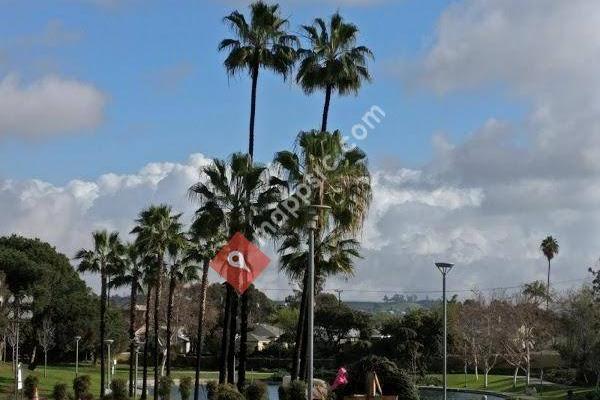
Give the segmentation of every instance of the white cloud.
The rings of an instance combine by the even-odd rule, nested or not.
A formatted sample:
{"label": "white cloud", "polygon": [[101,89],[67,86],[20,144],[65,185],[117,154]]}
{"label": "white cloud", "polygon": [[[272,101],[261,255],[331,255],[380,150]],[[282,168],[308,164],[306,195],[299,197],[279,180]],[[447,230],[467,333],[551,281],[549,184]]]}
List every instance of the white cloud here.
{"label": "white cloud", "polygon": [[102,121],[104,108],[107,100],[106,95],[94,86],[88,83],[50,75],[28,84],[23,84],[16,75],[9,75],[0,80],[0,136],[9,135],[42,136],[75,132],[94,128]]}

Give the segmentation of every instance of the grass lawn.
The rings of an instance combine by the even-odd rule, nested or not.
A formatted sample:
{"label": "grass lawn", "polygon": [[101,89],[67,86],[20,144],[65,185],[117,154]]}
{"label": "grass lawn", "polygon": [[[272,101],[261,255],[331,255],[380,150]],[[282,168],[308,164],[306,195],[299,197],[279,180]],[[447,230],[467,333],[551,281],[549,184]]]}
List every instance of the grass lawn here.
{"label": "grass lawn", "polygon": [[[58,383],[66,383],[71,390],[73,380],[75,376],[75,368],[73,363],[68,365],[48,366],[47,373],[47,378],[44,378],[44,371],[43,366],[39,366],[34,372],[30,371],[25,368],[23,370],[23,380],[30,373],[36,374],[40,380],[40,396],[45,397],[49,396],[52,392],[54,385]],[[14,381],[11,363],[0,363],[0,399],[11,398],[8,396],[14,389]],[[100,383],[99,366],[94,367],[88,364],[80,364],[79,369],[79,375],[90,375],[92,384],[92,394],[97,397],[99,395]],[[247,377],[250,381],[254,379],[261,380],[267,380],[273,375],[269,373],[247,372]],[[128,365],[119,365],[116,370],[115,377],[128,380]],[[194,376],[194,370],[172,370],[172,377],[175,379],[185,376]],[[207,371],[201,373],[201,378],[210,380],[218,378],[218,372]],[[137,375],[141,380],[142,372],[141,367]],[[153,374],[152,370],[149,370],[149,379],[152,379]]]}
{"label": "grass lawn", "polygon": [[[517,387],[513,389],[513,376],[489,375],[488,380],[489,383],[488,388],[484,388],[484,376],[480,374],[478,382],[475,378],[475,375],[467,375],[467,388],[472,389],[487,390],[497,392],[512,394],[516,396],[520,396],[525,394],[526,382],[525,378],[519,377],[517,381]],[[537,383],[535,386],[538,394],[538,398],[562,400],[566,398],[567,392],[570,388],[575,393],[583,393],[593,391],[593,388],[570,387],[561,385],[550,385],[544,384],[543,387]],[[465,388],[465,376],[462,374],[448,374],[448,386],[454,388]],[[441,379],[442,375],[434,375]]]}

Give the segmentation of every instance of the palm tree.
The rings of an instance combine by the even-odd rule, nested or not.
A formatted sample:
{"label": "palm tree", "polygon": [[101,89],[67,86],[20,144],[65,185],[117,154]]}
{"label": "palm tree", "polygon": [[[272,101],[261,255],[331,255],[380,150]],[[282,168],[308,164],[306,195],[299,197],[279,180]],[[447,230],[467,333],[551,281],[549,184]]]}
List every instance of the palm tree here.
{"label": "palm tree", "polygon": [[187,259],[190,262],[202,263],[202,275],[200,285],[199,301],[198,322],[196,344],[195,386],[194,395],[194,400],[200,400],[200,373],[203,344],[203,334],[206,297],[208,282],[209,263],[211,259],[215,257],[217,252],[224,244],[226,240],[226,236],[219,229],[215,229],[212,219],[212,213],[198,214],[190,229],[190,240],[191,244],[188,250]]}
{"label": "palm tree", "polygon": [[370,81],[371,77],[367,65],[368,59],[374,59],[371,50],[364,46],[356,46],[359,30],[356,25],[345,22],[339,13],[334,13],[329,22],[329,26],[320,18],[315,19],[312,25],[301,27],[310,43],[310,49],[300,49],[298,52],[301,60],[296,79],[306,94],[310,94],[317,90],[325,90],[325,100],[322,118],[321,131],[326,131],[331,97],[334,92],[344,95],[351,93],[357,93],[364,81]]}
{"label": "palm tree", "polygon": [[328,213],[320,213],[315,236],[315,262],[317,281],[321,281],[330,275],[339,274],[351,275],[353,268],[353,260],[358,257],[358,244],[354,237],[361,229],[372,197],[369,172],[367,167],[365,154],[358,148],[348,150],[344,149],[342,135],[338,132],[311,131],[300,133],[297,139],[299,149],[297,153],[290,151],[283,151],[276,154],[274,162],[280,169],[282,178],[291,192],[298,192],[300,187],[307,185],[311,186],[310,204],[306,204],[299,210],[296,218],[289,218],[280,231],[282,239],[279,249],[281,267],[290,277],[301,281],[302,291],[291,378],[296,379],[304,369],[300,362],[305,359],[307,310],[307,273],[308,249],[306,245],[309,233],[307,226],[310,216],[309,205],[314,204],[331,207]]}
{"label": "palm tree", "polygon": [[548,263],[548,268],[547,283],[546,304],[547,308],[549,307],[550,291],[550,281],[551,265],[551,261],[559,252],[559,245],[556,239],[551,236],[547,236],[540,244],[540,249],[544,255],[547,259]]}
{"label": "palm tree", "polygon": [[106,338],[106,318],[107,296],[107,277],[109,270],[114,269],[123,262],[122,257],[124,251],[124,247],[120,240],[117,232],[108,233],[106,230],[101,231],[97,231],[93,233],[93,249],[82,249],[77,252],[75,259],[80,260],[78,268],[79,272],[86,272],[99,273],[101,278],[100,319],[100,354],[101,368],[100,397],[103,398],[105,393],[105,365],[104,342]]}
{"label": "palm tree", "polygon": [[155,263],[146,256],[145,255],[143,263],[144,268],[143,273],[143,281],[146,288],[145,299],[144,328],[143,367],[143,378],[141,398],[143,400],[147,399],[148,358],[149,348],[150,315],[153,285],[156,281],[156,272]]}
{"label": "palm tree", "polygon": [[[253,164],[249,155],[235,153],[228,161],[216,160],[202,170],[201,180],[190,188],[190,195],[200,202],[200,208],[196,211],[197,219],[210,219],[213,230],[219,227],[231,237],[237,232],[243,233],[248,240],[253,241],[259,233],[259,226],[270,217],[270,212],[277,204],[280,198],[280,189],[268,177],[266,167],[257,164]],[[231,285],[227,285],[226,305],[224,314],[223,335],[221,346],[221,361],[219,379],[221,383],[227,381],[233,384],[233,357],[235,349],[230,346],[235,339],[237,319],[237,295]],[[245,375],[246,351],[244,341],[244,333],[243,328],[240,344],[238,387],[242,387],[245,383]]]}
{"label": "palm tree", "polygon": [[181,214],[173,214],[171,207],[165,204],[157,206],[151,206],[140,213],[136,221],[137,225],[131,232],[137,235],[136,240],[136,244],[151,260],[155,264],[154,273],[155,280],[153,285],[154,289],[154,347],[155,351],[154,358],[154,380],[155,384],[154,399],[158,400],[158,394],[157,385],[159,381],[159,361],[158,350],[159,346],[160,312],[161,283],[165,267],[165,256],[170,245],[177,239],[178,235],[181,231],[181,224],[179,221]]}
{"label": "palm tree", "polygon": [[248,153],[252,159],[254,155],[254,134],[257,88],[258,79],[261,68],[270,70],[286,78],[291,72],[297,57],[295,47],[297,43],[297,37],[287,32],[288,20],[281,17],[278,5],[269,5],[260,0],[250,4],[250,22],[240,11],[235,11],[224,18],[236,37],[222,40],[218,47],[219,51],[229,51],[223,65],[231,77],[244,70],[248,72],[252,80],[249,134],[249,148]]}
{"label": "palm tree", "polygon": [[135,327],[136,323],[136,309],[138,293],[142,291],[141,280],[143,273],[143,259],[140,255],[137,247],[133,243],[126,244],[126,256],[122,264],[122,268],[118,271],[110,282],[109,286],[113,288],[117,288],[126,286],[130,286],[129,322],[129,349],[130,353],[129,362],[129,396],[132,397],[134,389],[134,367],[135,365],[134,354],[136,347]]}
{"label": "palm tree", "polygon": [[186,258],[186,254],[189,248],[189,244],[183,232],[179,232],[173,238],[167,250],[167,258],[170,264],[169,273],[169,287],[167,311],[166,348],[166,376],[171,377],[171,343],[172,337],[173,304],[176,287],[180,284],[190,282],[197,279],[196,265],[189,263]]}

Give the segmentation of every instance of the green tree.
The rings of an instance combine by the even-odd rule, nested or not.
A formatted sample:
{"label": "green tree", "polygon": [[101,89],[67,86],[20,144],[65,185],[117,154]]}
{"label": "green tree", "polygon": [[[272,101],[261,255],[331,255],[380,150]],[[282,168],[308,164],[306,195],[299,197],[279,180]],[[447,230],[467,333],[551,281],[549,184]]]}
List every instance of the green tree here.
{"label": "green tree", "polygon": [[233,32],[235,37],[222,40],[218,47],[219,51],[228,51],[227,56],[223,64],[229,76],[233,76],[242,71],[248,71],[252,82],[249,133],[249,146],[248,153],[252,159],[254,155],[254,137],[256,102],[259,73],[261,69],[271,70],[285,79],[291,72],[297,58],[295,48],[298,40],[295,36],[287,32],[288,20],[281,17],[278,5],[269,5],[260,0],[250,4],[250,18],[247,22],[245,15],[236,10],[223,19]]}
{"label": "green tree", "polygon": [[550,293],[550,281],[551,265],[551,261],[559,252],[559,245],[556,239],[551,236],[547,236],[540,244],[540,249],[547,259],[548,263],[547,288],[546,286],[547,293],[546,304],[547,309],[549,307]]}
{"label": "green tree", "polygon": [[93,233],[93,249],[81,249],[74,257],[80,261],[78,269],[81,272],[99,273],[101,278],[100,320],[100,336],[99,351],[101,363],[101,380],[100,397],[103,398],[105,394],[105,354],[103,350],[104,344],[106,337],[106,317],[107,295],[107,279],[108,271],[116,268],[115,266],[123,262],[122,257],[125,250],[117,232],[109,233],[105,231],[97,231]]}
{"label": "green tree", "polygon": [[[159,382],[159,358],[158,354],[159,344],[161,284],[165,269],[165,257],[169,248],[173,242],[178,240],[182,229],[180,221],[181,214],[174,214],[171,207],[163,204],[164,205],[151,206],[141,212],[136,222],[137,224],[131,232],[136,235],[136,244],[154,265],[153,271],[154,285],[154,324],[153,328],[154,332],[154,382]],[[154,390],[154,399],[158,400],[158,391]]]}
{"label": "green tree", "polygon": [[[214,228],[220,227],[230,237],[240,231],[250,241],[257,239],[262,223],[270,217],[270,212],[280,199],[280,189],[268,179],[266,166],[252,163],[250,156],[236,152],[228,161],[217,160],[203,169],[200,182],[190,188],[190,195],[199,201],[200,207],[196,213],[197,217],[210,218]],[[224,316],[223,336],[220,354],[220,368],[219,381],[233,383],[235,340],[237,320],[237,292],[228,284]],[[244,319],[248,315],[242,309],[242,324],[240,345],[238,385],[242,388],[245,383],[246,341],[246,331],[244,327]]]}
{"label": "green tree", "polygon": [[321,18],[315,19],[312,25],[301,27],[309,41],[310,48],[298,50],[301,60],[296,79],[306,94],[310,94],[317,90],[325,90],[325,100],[322,117],[321,131],[327,131],[327,126],[331,97],[334,92],[344,95],[351,93],[358,93],[364,81],[370,81],[371,77],[367,66],[368,60],[373,58],[373,54],[366,46],[356,46],[359,30],[356,25],[345,22],[340,13],[336,13],[330,18],[329,25]]}
{"label": "green tree", "polygon": [[[315,271],[316,281],[322,283],[326,277],[339,274],[350,276],[353,272],[353,262],[359,255],[359,243],[354,237],[360,232],[372,198],[370,178],[365,154],[358,148],[345,149],[341,132],[333,133],[313,131],[300,133],[297,139],[298,152],[284,151],[275,154],[274,164],[281,170],[281,178],[292,195],[286,202],[295,199],[299,207],[295,215],[291,215],[279,231],[282,238],[279,248],[281,267],[292,279],[301,281],[302,294],[291,377],[297,379],[302,368],[298,360],[305,360],[307,309],[307,280],[308,250],[307,246],[309,231],[310,205],[329,206],[329,211],[319,213],[315,239]],[[304,201],[308,197],[308,204]]]}

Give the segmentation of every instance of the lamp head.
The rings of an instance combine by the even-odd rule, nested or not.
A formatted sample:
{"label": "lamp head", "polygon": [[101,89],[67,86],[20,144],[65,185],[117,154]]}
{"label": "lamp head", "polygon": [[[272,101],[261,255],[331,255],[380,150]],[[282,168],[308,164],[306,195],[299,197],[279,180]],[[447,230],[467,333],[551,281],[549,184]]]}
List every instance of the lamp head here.
{"label": "lamp head", "polygon": [[78,341],[79,341],[83,338],[80,336],[75,336],[75,340]]}
{"label": "lamp head", "polygon": [[441,273],[445,275],[446,274],[453,268],[454,264],[442,262],[439,262],[435,263],[436,267],[440,270]]}

